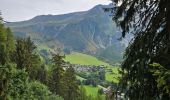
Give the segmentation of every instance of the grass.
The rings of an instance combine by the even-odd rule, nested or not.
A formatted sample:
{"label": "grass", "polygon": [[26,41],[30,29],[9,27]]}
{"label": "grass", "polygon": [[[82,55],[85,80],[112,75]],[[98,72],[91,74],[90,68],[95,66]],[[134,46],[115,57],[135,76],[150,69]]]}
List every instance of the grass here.
{"label": "grass", "polygon": [[[99,87],[95,87],[87,85],[82,86],[84,87],[88,96],[90,96],[90,94],[93,98],[97,97],[98,93],[98,91],[100,88]],[[102,100],[105,100],[105,95],[103,94],[104,95],[100,95],[102,96]]]}
{"label": "grass", "polygon": [[110,67],[107,69],[111,69],[113,71],[111,72],[106,72],[105,76],[106,80],[107,81],[117,83],[120,81],[118,79],[119,75],[119,71],[118,73],[119,67]]}
{"label": "grass", "polygon": [[84,86],[85,90],[86,88],[87,94],[88,95],[93,95],[91,96],[96,97],[98,92],[98,89],[100,88],[91,86],[85,85]]}
{"label": "grass", "polygon": [[42,50],[43,49],[48,51],[52,49],[47,46],[48,45],[42,44],[38,44],[38,50]]}
{"label": "grass", "polygon": [[98,58],[89,55],[76,52],[74,52],[68,55],[66,55],[65,61],[67,61],[73,64],[90,65],[98,65],[111,66],[109,64],[97,59]]}
{"label": "grass", "polygon": [[86,79],[81,77],[77,75],[76,74],[76,79],[80,80],[81,81],[86,80]]}

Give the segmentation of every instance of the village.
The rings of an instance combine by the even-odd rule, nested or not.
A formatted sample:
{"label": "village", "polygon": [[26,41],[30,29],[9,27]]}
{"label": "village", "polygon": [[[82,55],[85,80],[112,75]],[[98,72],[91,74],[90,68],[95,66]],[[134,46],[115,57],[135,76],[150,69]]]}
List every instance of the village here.
{"label": "village", "polygon": [[103,71],[105,70],[106,66],[102,65],[97,65],[99,66],[93,65],[87,65],[75,64],[71,64],[68,62],[67,61],[66,65],[63,66],[68,66],[68,65],[73,67],[76,72],[90,72]]}

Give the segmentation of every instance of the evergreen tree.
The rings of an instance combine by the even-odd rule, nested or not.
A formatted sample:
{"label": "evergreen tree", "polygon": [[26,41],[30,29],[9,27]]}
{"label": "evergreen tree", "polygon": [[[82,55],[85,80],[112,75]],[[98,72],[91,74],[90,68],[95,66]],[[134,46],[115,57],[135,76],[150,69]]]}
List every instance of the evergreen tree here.
{"label": "evergreen tree", "polygon": [[12,33],[10,29],[11,28],[6,28],[3,23],[3,20],[0,16],[0,58],[1,56],[0,60],[0,64],[4,65],[5,63],[10,61],[11,60],[9,55],[11,55],[15,48],[14,43],[14,38]]}
{"label": "evergreen tree", "polygon": [[[122,37],[125,37],[126,33],[130,32],[134,34],[134,36],[127,49],[126,50],[124,58],[125,59],[122,65],[122,76],[121,85],[122,89],[126,90],[127,96],[132,100],[149,100],[162,99],[166,98],[167,100],[170,99],[170,93],[164,90],[157,87],[160,82],[161,81],[157,81],[157,77],[153,76],[154,72],[151,72],[150,69],[151,69],[150,64],[157,63],[158,63],[168,70],[170,69],[170,34],[170,1],[168,0],[112,0],[115,4],[116,8],[107,9],[105,10],[110,10],[113,12],[115,11],[113,19],[116,21],[117,25],[121,27],[122,31]],[[165,78],[165,83],[170,84],[169,78]],[[166,85],[167,88],[170,85]],[[169,90],[170,91],[170,87]]]}
{"label": "evergreen tree", "polygon": [[47,73],[48,75],[46,68],[45,70],[45,65],[42,65],[41,67],[37,69],[36,81],[37,80],[39,80],[41,83],[46,84],[47,84],[48,80],[48,76]]}
{"label": "evergreen tree", "polygon": [[[0,99],[6,100],[7,98],[7,94],[8,86],[10,78],[11,66],[8,64],[9,60],[9,53],[11,53],[14,48],[12,50],[12,45],[14,44],[13,39],[14,41],[12,34],[12,33],[9,28],[5,28],[5,26],[4,26],[2,18],[0,16]],[[10,43],[10,47],[9,45]]]}
{"label": "evergreen tree", "polygon": [[14,38],[13,33],[12,33],[10,28],[8,28],[6,29],[7,37],[7,41],[6,46],[7,50],[7,54],[9,61],[11,61],[13,57],[12,56],[13,51],[14,53],[15,47],[15,42]]}
{"label": "evergreen tree", "polygon": [[38,69],[41,67],[42,63],[39,55],[37,54],[36,53],[36,47],[32,41],[31,41],[30,37],[26,38],[17,38],[15,46],[16,48],[12,55],[12,61],[17,64],[17,68],[20,69],[26,69],[27,73],[28,71],[29,77],[32,80],[36,80],[38,72]]}
{"label": "evergreen tree", "polygon": [[105,70],[101,70],[103,71],[99,71],[98,75],[99,73],[99,79],[101,80],[105,80]]}
{"label": "evergreen tree", "polygon": [[35,51],[36,47],[32,41],[31,41],[30,37],[28,38],[18,38],[16,41],[16,49],[13,54],[13,59],[16,64],[17,64],[17,68],[21,69],[25,68],[27,71],[33,67],[34,66],[36,65],[34,64],[39,64],[40,60],[39,56],[38,55],[37,56]]}
{"label": "evergreen tree", "polygon": [[79,89],[76,79],[75,72],[73,67],[69,66],[66,70],[64,77],[64,87],[65,85],[64,92],[65,93],[64,98],[66,100],[78,100],[79,94]]}
{"label": "evergreen tree", "polygon": [[[42,70],[37,70],[40,65],[41,65],[41,61],[39,57],[36,53],[35,50],[36,46],[33,43],[30,38],[21,39],[23,38],[21,38],[17,39],[16,44],[16,50],[14,43],[15,43],[12,32],[11,32],[10,28],[6,28],[3,24],[3,20],[0,16],[0,100],[34,100],[32,99],[40,100],[38,99],[45,100],[62,100],[64,99],[59,96],[54,94],[52,94],[52,92],[48,90],[48,87],[36,81],[32,83],[32,79],[28,80],[30,78],[34,77],[34,79],[40,79],[40,81],[44,78],[46,77],[45,70],[44,72],[44,67],[41,67]],[[17,63],[10,64],[11,60],[12,60]],[[30,77],[27,76],[29,75]],[[39,77],[42,76],[44,77]]]}
{"label": "evergreen tree", "polygon": [[9,82],[11,78],[11,72],[12,66],[10,64],[6,64],[4,65],[0,65],[0,100],[6,100],[7,98],[8,89],[10,82]]}
{"label": "evergreen tree", "polygon": [[0,16],[0,64],[4,65],[7,61],[7,56],[6,49],[6,45],[7,37],[6,28],[4,27],[2,18]]}
{"label": "evergreen tree", "polygon": [[[51,93],[53,92],[49,91],[48,87],[41,83],[37,81],[32,81],[28,80],[29,78],[28,73],[23,69],[16,69],[16,66],[12,65],[11,66],[10,74],[8,76],[9,78],[7,86],[7,90],[5,92],[6,97],[8,97],[5,99],[10,100],[63,100],[62,98],[57,95],[53,94]],[[9,68],[9,67],[10,66],[6,67]],[[5,98],[1,99],[4,100],[4,99]]]}
{"label": "evergreen tree", "polygon": [[53,64],[54,63],[51,76],[49,80],[49,84],[48,82],[51,91],[56,94],[63,96],[64,95],[63,90],[63,84],[64,86],[63,79],[64,71],[63,67],[64,63],[63,57],[64,58],[65,57],[58,54],[55,55],[53,55],[52,60]]}
{"label": "evergreen tree", "polygon": [[27,97],[29,94],[28,83],[29,83],[28,80],[28,73],[23,69],[16,69],[16,66],[12,65],[9,67],[12,67],[10,73],[10,77],[9,82],[7,87],[8,87],[6,94],[8,98],[7,98],[8,100],[11,99],[9,100],[14,99],[21,99],[19,100],[23,99],[26,99],[26,97],[29,98],[29,97]]}

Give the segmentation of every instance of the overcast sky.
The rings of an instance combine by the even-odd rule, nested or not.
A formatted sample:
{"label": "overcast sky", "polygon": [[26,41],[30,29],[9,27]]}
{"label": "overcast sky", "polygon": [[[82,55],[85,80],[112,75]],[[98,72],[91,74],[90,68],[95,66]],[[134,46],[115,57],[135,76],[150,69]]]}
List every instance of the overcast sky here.
{"label": "overcast sky", "polygon": [[4,20],[9,21],[19,21],[26,20],[38,15],[42,15],[53,14],[53,15],[69,13],[71,12],[84,11],[89,9],[98,4],[108,4],[111,2],[108,0],[0,0],[0,10],[4,19]]}

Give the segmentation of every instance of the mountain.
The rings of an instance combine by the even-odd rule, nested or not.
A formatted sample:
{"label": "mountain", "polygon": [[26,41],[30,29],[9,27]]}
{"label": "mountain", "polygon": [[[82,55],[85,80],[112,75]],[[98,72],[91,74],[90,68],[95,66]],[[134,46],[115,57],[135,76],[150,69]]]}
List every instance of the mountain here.
{"label": "mountain", "polygon": [[23,37],[30,36],[37,45],[39,45],[40,50],[42,51],[50,49],[53,50],[59,48],[65,52],[70,51],[82,52],[85,53],[97,56],[98,57],[110,62],[114,62],[121,61],[122,59],[122,53],[125,47],[126,43],[127,42],[119,41],[118,39],[121,35],[118,29],[111,19],[110,14],[109,12],[104,12],[103,8],[112,6],[110,5],[98,5],[93,8],[87,11],[71,13],[67,14],[59,15],[43,15],[37,16],[29,20],[17,22],[12,22],[6,23],[6,26],[9,26],[12,30],[14,32],[15,36]]}

